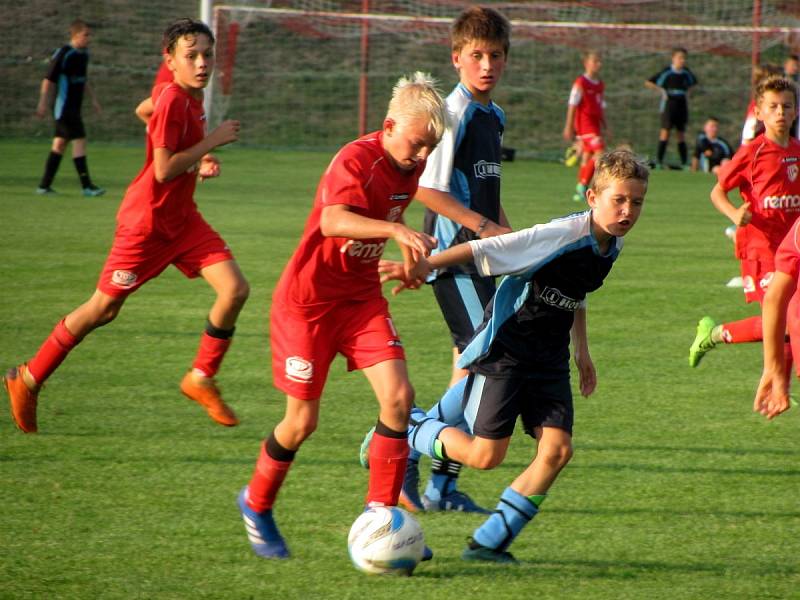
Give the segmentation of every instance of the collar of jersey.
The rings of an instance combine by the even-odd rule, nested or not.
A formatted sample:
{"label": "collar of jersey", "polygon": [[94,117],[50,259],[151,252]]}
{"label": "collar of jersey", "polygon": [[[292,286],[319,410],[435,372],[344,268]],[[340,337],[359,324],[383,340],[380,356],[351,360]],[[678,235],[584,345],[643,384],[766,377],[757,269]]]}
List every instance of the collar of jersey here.
{"label": "collar of jersey", "polygon": [[490,99],[488,105],[483,105],[482,103],[478,102],[473,99],[473,95],[466,86],[459,82],[457,87],[462,91],[470,101],[470,102],[486,112],[490,112],[494,109],[494,105],[493,100]]}

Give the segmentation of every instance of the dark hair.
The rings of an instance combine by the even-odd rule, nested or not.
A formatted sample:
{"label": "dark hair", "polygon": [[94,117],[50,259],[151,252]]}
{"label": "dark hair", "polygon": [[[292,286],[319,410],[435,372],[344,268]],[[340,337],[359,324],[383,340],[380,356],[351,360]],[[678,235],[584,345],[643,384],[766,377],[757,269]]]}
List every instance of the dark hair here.
{"label": "dark hair", "polygon": [[687,56],[688,56],[688,51],[686,48],[682,47],[673,47],[671,51],[671,55],[673,56],[678,53],[682,53]]}
{"label": "dark hair", "polygon": [[214,35],[208,26],[201,21],[188,18],[183,18],[175,21],[168,26],[163,35],[162,40],[162,52],[172,54],[176,47],[179,40],[186,36],[196,36],[202,34],[207,35],[213,45],[215,41]]}
{"label": "dark hair", "polygon": [[714,121],[718,123],[719,123],[719,119],[715,116],[713,115],[709,115],[706,120],[709,121]]}
{"label": "dark hair", "polygon": [[451,29],[451,47],[453,52],[459,52],[467,43],[477,40],[500,43],[503,47],[504,53],[508,54],[510,43],[510,33],[511,27],[509,21],[500,13],[492,8],[480,6],[472,6],[463,11],[455,20]]}
{"label": "dark hair", "polygon": [[81,19],[76,19],[69,25],[69,33],[71,37],[90,28],[89,24],[85,21]]}
{"label": "dark hair", "polygon": [[800,55],[796,54],[791,54],[787,57],[789,60],[800,61]]}
{"label": "dark hair", "polygon": [[756,103],[760,102],[766,92],[772,92],[777,93],[786,92],[790,92],[793,96],[795,107],[798,105],[798,90],[796,85],[790,80],[784,77],[776,76],[771,76],[760,81],[755,88],[755,99]]}

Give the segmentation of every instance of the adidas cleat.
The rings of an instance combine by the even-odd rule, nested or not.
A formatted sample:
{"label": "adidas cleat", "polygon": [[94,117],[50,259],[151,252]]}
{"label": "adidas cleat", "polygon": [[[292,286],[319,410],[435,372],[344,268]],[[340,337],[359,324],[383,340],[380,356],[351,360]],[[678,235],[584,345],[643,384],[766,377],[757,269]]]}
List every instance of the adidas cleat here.
{"label": "adidas cleat", "polygon": [[446,511],[451,511],[482,514],[491,514],[491,511],[485,509],[476,504],[467,494],[458,490],[454,490],[447,494],[437,501],[430,499],[427,495],[423,495],[422,500],[422,504],[425,510],[429,512]]}
{"label": "adidas cleat", "polygon": [[104,189],[94,185],[90,185],[82,189],[83,196],[88,197],[98,197],[104,195],[107,191]]}
{"label": "adidas cleat", "polygon": [[221,425],[230,427],[235,426],[239,423],[238,419],[233,411],[223,400],[221,396],[220,391],[213,379],[207,378],[206,384],[199,384],[195,382],[190,371],[184,377],[180,385],[181,392],[188,398],[196,402],[205,408],[210,418]]}
{"label": "adidas cleat", "polygon": [[9,369],[2,381],[8,394],[12,417],[17,427],[25,433],[34,433],[38,432],[37,421],[37,394],[31,391],[24,382],[23,374],[28,367],[24,364],[17,367]]}
{"label": "adidas cleat", "polygon": [[273,518],[271,509],[261,513],[254,511],[246,502],[248,488],[244,486],[239,495],[237,501],[245,526],[249,541],[254,552],[259,556],[266,558],[284,559],[289,557],[289,551],[282,536],[278,530]]}
{"label": "adidas cleat", "polygon": [[462,560],[473,561],[490,562],[508,564],[518,564],[517,560],[509,551],[498,550],[486,547],[479,544],[470,537],[467,548],[462,553]]}
{"label": "adidas cleat", "polygon": [[373,436],[375,431],[375,427],[372,427],[366,434],[364,439],[361,444],[359,454],[359,461],[362,467],[369,470],[369,447]]}
{"label": "adidas cleat", "polygon": [[57,191],[50,187],[39,187],[34,191],[38,195],[43,195],[50,196],[57,195]]}
{"label": "adidas cleat", "polygon": [[711,338],[712,332],[716,324],[711,317],[705,316],[698,322],[696,335],[694,341],[691,346],[689,352],[689,365],[693,368],[697,367],[705,354],[715,348],[716,344]]}
{"label": "adidas cleat", "polygon": [[419,465],[418,461],[412,460],[408,460],[403,482],[400,494],[399,501],[408,511],[413,513],[426,511],[419,493]]}

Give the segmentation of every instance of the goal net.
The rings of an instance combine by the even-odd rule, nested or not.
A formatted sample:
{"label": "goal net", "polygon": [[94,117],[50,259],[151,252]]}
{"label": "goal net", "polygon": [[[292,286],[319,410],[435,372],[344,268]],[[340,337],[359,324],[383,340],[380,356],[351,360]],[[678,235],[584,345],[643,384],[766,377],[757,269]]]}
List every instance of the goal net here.
{"label": "goal net", "polygon": [[[512,20],[512,41],[507,69],[493,96],[509,119],[505,143],[524,155],[553,158],[564,150],[561,137],[568,95],[573,79],[582,72],[580,52],[594,48],[602,53],[608,117],[614,144],[627,143],[643,154],[651,153],[657,133],[659,95],[643,86],[645,80],[668,65],[670,49],[679,45],[689,50],[689,65],[701,82],[691,99],[690,140],[709,114],[720,118],[722,136],[736,143],[750,96],[750,73],[755,53],[760,61],[781,63],[788,52],[800,50],[800,16],[792,13],[786,2],[762,2],[755,27],[753,2],[713,0],[702,4],[688,0],[609,0],[582,2],[491,3]],[[365,130],[380,128],[392,86],[399,76],[419,69],[433,73],[447,93],[458,80],[450,61],[449,26],[465,4],[449,0],[422,2],[410,0],[307,1],[215,5],[214,26],[218,39],[218,63],[211,91],[211,123],[227,117],[240,119],[248,142],[279,148],[335,148]]]}

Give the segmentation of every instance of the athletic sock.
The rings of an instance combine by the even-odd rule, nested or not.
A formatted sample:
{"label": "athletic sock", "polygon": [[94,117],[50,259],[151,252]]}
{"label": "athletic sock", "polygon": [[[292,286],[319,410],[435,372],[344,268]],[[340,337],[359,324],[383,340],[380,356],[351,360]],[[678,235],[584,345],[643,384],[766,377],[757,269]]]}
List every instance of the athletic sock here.
{"label": "athletic sock", "polygon": [[[509,487],[503,491],[494,513],[473,533],[473,540],[482,546],[501,551],[506,549],[529,521],[538,513],[540,504],[545,499],[543,495],[527,497]],[[540,503],[535,503],[538,498]]]}
{"label": "athletic sock", "polygon": [[762,341],[763,337],[762,326],[762,320],[760,316],[755,316],[733,322],[722,324],[718,333],[712,331],[712,341],[716,341],[714,337],[721,337],[721,341],[727,344],[748,343]]}
{"label": "athletic sock", "polygon": [[438,436],[442,430],[448,427],[448,425],[434,418],[429,417],[420,409],[412,409],[408,432],[408,444],[415,450],[430,457],[442,459],[446,458],[443,445],[438,439]]}
{"label": "athletic sock", "polygon": [[405,474],[409,449],[406,431],[399,432],[391,429],[378,420],[369,448],[369,479],[368,490],[365,502],[367,506],[397,506]]}
{"label": "athletic sock", "polygon": [[263,444],[254,472],[248,487],[247,504],[258,513],[271,509],[295,456],[296,452],[287,449],[280,445],[275,438],[274,430]]}
{"label": "athletic sock", "polygon": [[88,188],[92,186],[92,183],[89,174],[88,170],[88,166],[86,156],[72,158],[79,177],[82,188]]}
{"label": "athletic sock", "polygon": [[30,374],[40,386],[56,370],[70,352],[80,341],[66,327],[63,318],[55,327],[34,356],[28,363],[27,367]]}
{"label": "athletic sock", "polygon": [[235,328],[229,330],[225,330],[217,328],[207,321],[205,330],[201,337],[199,348],[192,367],[195,371],[206,377],[214,377],[219,370],[222,361],[231,343]]}
{"label": "athletic sock", "polygon": [[687,146],[686,142],[678,142],[678,149],[680,157],[681,162],[682,166],[687,164],[688,157]]}
{"label": "athletic sock", "polygon": [[424,494],[427,498],[434,502],[438,502],[444,497],[457,489],[457,481],[462,465],[455,461],[436,459],[432,459],[431,476],[426,487]]}
{"label": "athletic sock", "polygon": [[464,393],[468,377],[464,377],[448,389],[437,403],[427,411],[427,417],[433,418],[448,425],[458,427],[465,423],[463,407],[464,405]]}
{"label": "athletic sock", "polygon": [[579,170],[578,177],[579,183],[587,187],[590,182],[594,172],[595,166],[595,162],[594,158],[590,158],[585,164],[581,166]]}
{"label": "athletic sock", "polygon": [[657,160],[658,164],[663,164],[664,159],[668,142],[665,140],[659,140],[658,144],[657,155]]}
{"label": "athletic sock", "polygon": [[40,188],[48,188],[50,187],[57,172],[63,155],[52,151],[48,155],[45,166],[45,170],[39,185]]}

